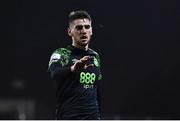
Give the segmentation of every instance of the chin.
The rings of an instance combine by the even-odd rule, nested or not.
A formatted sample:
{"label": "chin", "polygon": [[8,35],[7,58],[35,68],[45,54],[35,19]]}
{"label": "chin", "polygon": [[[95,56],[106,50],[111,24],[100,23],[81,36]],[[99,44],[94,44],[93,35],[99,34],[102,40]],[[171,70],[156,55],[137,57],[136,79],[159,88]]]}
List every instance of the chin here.
{"label": "chin", "polygon": [[89,40],[84,39],[80,41],[82,42],[80,43],[84,44],[88,44],[89,42]]}
{"label": "chin", "polygon": [[86,46],[90,43],[88,42],[81,42],[80,45],[85,47]]}

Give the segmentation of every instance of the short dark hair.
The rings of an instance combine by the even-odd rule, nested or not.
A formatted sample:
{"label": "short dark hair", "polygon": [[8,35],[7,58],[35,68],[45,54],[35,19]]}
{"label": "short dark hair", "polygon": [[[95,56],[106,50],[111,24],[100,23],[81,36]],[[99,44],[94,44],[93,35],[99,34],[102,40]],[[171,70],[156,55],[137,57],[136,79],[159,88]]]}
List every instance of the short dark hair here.
{"label": "short dark hair", "polygon": [[83,10],[76,10],[78,11],[74,11],[70,12],[69,17],[68,15],[69,23],[69,24],[73,21],[77,19],[89,19],[87,20],[91,21],[91,16],[89,15],[90,14]]}

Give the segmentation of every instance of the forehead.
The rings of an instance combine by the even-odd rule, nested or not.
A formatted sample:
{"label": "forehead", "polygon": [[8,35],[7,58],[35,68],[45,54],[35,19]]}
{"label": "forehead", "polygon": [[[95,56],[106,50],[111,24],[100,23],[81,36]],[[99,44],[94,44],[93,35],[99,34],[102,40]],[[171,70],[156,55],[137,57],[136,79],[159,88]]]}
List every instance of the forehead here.
{"label": "forehead", "polygon": [[80,25],[91,24],[91,21],[88,19],[77,19],[72,22],[74,25]]}

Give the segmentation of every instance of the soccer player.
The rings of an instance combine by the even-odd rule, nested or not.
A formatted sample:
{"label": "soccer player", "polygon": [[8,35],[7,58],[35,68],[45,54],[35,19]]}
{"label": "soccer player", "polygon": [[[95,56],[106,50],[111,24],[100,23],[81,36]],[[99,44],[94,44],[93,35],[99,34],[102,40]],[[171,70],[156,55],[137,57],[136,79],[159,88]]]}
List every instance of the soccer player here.
{"label": "soccer player", "polygon": [[55,50],[52,55],[49,62],[49,69],[52,80],[55,80],[57,89],[57,93],[56,94],[57,98],[56,113],[57,119],[92,119],[96,120],[100,119],[100,109],[98,97],[98,83],[102,78],[100,70],[100,59],[98,53],[88,47],[91,39],[92,33],[92,27],[91,23],[92,21],[90,15],[85,11],[72,11],[69,15],[69,21],[68,34],[72,39],[72,45],[69,45],[66,47]]}

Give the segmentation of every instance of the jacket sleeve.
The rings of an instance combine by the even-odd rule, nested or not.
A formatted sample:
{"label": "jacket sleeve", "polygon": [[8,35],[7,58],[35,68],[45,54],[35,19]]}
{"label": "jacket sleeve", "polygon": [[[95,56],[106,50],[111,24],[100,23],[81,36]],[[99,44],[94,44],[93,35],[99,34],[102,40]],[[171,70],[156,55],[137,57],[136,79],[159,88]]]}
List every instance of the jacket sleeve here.
{"label": "jacket sleeve", "polygon": [[72,73],[70,69],[70,66],[68,67],[69,66],[63,67],[58,63],[52,63],[49,69],[50,75],[52,80],[60,80],[65,78],[70,74]]}
{"label": "jacket sleeve", "polygon": [[[97,95],[97,99],[99,106],[100,116],[103,116],[102,115],[102,100],[101,102],[102,95],[101,97],[102,93],[102,77],[101,68],[101,64],[99,54],[96,54],[96,57],[98,62],[99,72],[100,70],[98,78],[99,81],[98,82]],[[99,117],[101,118],[103,117]]]}
{"label": "jacket sleeve", "polygon": [[54,80],[60,80],[65,78],[70,74],[72,73],[70,69],[70,66],[66,66],[68,65],[68,61],[66,57],[65,59],[64,56],[58,53],[53,53],[50,59],[49,64],[48,72],[50,73],[50,77]]}
{"label": "jacket sleeve", "polygon": [[98,64],[97,64],[99,69],[99,73],[98,80],[102,80],[101,65],[99,54],[96,54],[96,56]]}

